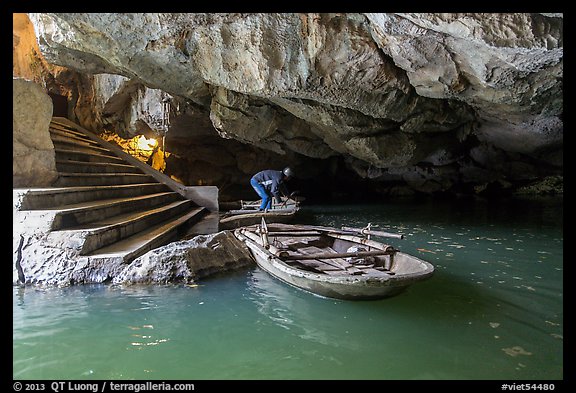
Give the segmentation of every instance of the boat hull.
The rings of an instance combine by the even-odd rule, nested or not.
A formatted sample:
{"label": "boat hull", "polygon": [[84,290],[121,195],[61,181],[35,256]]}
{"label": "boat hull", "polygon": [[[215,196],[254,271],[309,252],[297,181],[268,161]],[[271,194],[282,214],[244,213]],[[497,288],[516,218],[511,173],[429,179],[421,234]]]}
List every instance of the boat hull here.
{"label": "boat hull", "polygon": [[292,221],[297,212],[297,209],[287,209],[284,211],[276,210],[278,211],[259,212],[231,215],[222,217],[219,222],[219,230],[229,230],[260,223],[262,218],[271,223],[288,223]]}
{"label": "boat hull", "polygon": [[356,275],[333,276],[294,268],[272,254],[261,245],[236,232],[239,239],[244,241],[251,251],[258,266],[279,280],[298,288],[320,296],[345,300],[370,300],[387,298],[400,294],[413,284],[426,279],[433,275],[434,267],[429,263],[414,256],[397,251],[394,256],[395,264],[399,266],[410,266],[404,271],[399,271],[393,274],[386,274],[379,277]]}
{"label": "boat hull", "polygon": [[272,209],[265,211],[259,211],[260,201],[246,202],[242,202],[241,210],[230,210],[222,214],[219,221],[219,230],[231,230],[245,226],[259,224],[263,217],[269,223],[287,223],[291,222],[299,210],[299,203],[291,198],[281,203],[274,203]]}

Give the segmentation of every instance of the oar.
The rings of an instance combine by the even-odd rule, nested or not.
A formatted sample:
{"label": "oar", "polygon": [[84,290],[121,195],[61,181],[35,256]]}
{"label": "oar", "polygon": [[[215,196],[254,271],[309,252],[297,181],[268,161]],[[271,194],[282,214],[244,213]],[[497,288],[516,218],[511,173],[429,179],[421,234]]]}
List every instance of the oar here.
{"label": "oar", "polygon": [[268,229],[264,217],[262,217],[261,222],[260,229],[260,233],[263,245],[263,247],[267,249],[269,248]]}
{"label": "oar", "polygon": [[275,231],[274,234],[279,236],[279,232],[289,232],[295,230],[291,227],[295,227],[299,230],[305,231],[306,230],[314,230],[322,232],[327,232],[343,234],[351,235],[358,234],[368,234],[385,237],[389,237],[402,239],[405,237],[401,234],[398,234],[380,231],[368,230],[365,228],[357,228],[343,227],[340,229],[329,227],[309,225],[296,225],[291,226],[290,228],[274,228]]}
{"label": "oar", "polygon": [[283,202],[280,206],[280,208],[283,208],[290,199],[294,200],[297,204],[297,201],[293,199],[293,196],[297,194],[299,192],[297,191],[293,191]]}
{"label": "oar", "polygon": [[363,251],[354,252],[334,253],[308,254],[279,256],[282,260],[299,260],[322,259],[330,259],[350,257],[356,257],[371,256],[392,255],[396,252],[391,246],[385,250]]}
{"label": "oar", "polygon": [[388,237],[402,239],[405,237],[401,234],[391,233],[390,232],[376,231],[371,229],[363,228],[342,227],[342,230],[348,231],[355,232],[367,235],[372,235],[384,237]]}

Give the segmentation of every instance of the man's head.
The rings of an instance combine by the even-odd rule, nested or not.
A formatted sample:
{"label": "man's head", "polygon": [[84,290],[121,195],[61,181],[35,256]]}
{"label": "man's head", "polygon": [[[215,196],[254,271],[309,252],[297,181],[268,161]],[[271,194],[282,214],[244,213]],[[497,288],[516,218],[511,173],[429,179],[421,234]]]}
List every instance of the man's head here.
{"label": "man's head", "polygon": [[293,171],[290,167],[287,167],[283,169],[283,171],[284,177],[289,178],[293,177],[294,176],[294,172]]}

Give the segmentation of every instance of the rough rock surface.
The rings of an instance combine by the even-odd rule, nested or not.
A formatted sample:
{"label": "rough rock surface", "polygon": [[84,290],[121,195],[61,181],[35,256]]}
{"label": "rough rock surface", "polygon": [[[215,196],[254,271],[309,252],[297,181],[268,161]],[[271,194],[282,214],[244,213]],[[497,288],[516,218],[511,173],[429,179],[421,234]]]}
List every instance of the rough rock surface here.
{"label": "rough rock surface", "polygon": [[247,248],[229,231],[223,231],[210,235],[199,235],[190,239],[171,243],[153,250],[138,258],[113,278],[113,283],[153,283],[157,284],[168,283],[184,283],[188,284],[213,274],[252,265],[254,262]]}
{"label": "rough rock surface", "polygon": [[50,185],[58,176],[56,169],[54,146],[49,133],[49,124],[52,117],[53,106],[50,97],[37,83],[23,79],[13,78],[13,187],[45,187]]}
{"label": "rough rock surface", "polygon": [[79,257],[77,251],[72,248],[59,247],[47,238],[51,235],[39,231],[35,233],[16,230],[13,236],[14,247],[13,284],[18,285],[22,284],[40,286],[64,286],[95,283],[141,284],[192,283],[211,275],[248,266],[254,263],[248,251],[238,239],[228,230],[209,235],[199,235],[191,239],[174,242],[150,251],[128,264],[123,263],[118,260],[91,260],[85,257]]}
{"label": "rough rock surface", "polygon": [[[434,14],[183,14],[73,14],[29,14],[38,35],[40,49],[49,62],[88,74],[117,74],[125,78],[114,96],[102,96],[102,113],[94,125],[115,121],[136,130],[137,86],[162,90],[176,101],[181,116],[195,115],[183,120],[184,124],[209,122],[221,137],[235,139],[289,160],[310,159],[324,163],[304,175],[311,177],[329,168],[335,156],[360,177],[424,192],[457,191],[468,183],[471,187],[496,183],[503,187],[520,186],[562,174],[563,114],[563,15],[518,13]],[[172,135],[179,141],[195,135],[193,127],[177,129]],[[152,117],[140,119],[152,129],[159,116],[150,110]],[[233,156],[242,172],[242,156]],[[223,183],[235,182],[228,177]]]}

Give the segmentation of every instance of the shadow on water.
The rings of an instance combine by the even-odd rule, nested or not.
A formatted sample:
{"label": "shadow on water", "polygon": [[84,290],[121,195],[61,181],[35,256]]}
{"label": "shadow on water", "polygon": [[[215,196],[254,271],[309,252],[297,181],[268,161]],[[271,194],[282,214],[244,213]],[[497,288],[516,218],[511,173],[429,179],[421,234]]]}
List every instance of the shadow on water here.
{"label": "shadow on water", "polygon": [[249,275],[249,286],[255,292],[252,299],[258,306],[260,311],[272,321],[285,328],[289,325],[295,325],[297,321],[313,323],[319,317],[317,313],[324,309],[318,305],[331,304],[330,313],[339,308],[349,310],[353,309],[365,311],[369,313],[382,313],[402,319],[408,319],[415,318],[429,321],[450,320],[456,312],[462,318],[467,318],[487,312],[490,307],[488,301],[484,302],[477,300],[484,298],[488,299],[489,295],[473,284],[449,273],[441,272],[437,273],[427,280],[414,284],[398,295],[388,298],[376,300],[343,300],[323,297],[292,286],[280,281],[259,268],[255,268]]}
{"label": "shadow on water", "polygon": [[339,226],[339,220],[352,215],[357,219],[363,220],[364,225],[376,221],[388,221],[394,223],[428,225],[450,223],[454,225],[471,225],[478,226],[483,225],[511,227],[529,221],[531,226],[538,228],[545,227],[562,227],[563,209],[563,196],[541,197],[520,196],[497,199],[490,199],[469,196],[457,198],[416,198],[412,197],[385,199],[379,202],[342,205],[303,205],[299,213],[299,223],[314,225],[330,225]]}
{"label": "shadow on water", "polygon": [[563,265],[562,200],[543,202],[517,199],[506,201],[385,201],[379,204],[303,206],[297,223],[361,227],[370,222],[389,232],[404,231],[406,239],[390,242],[403,251],[429,261],[437,268],[433,276],[392,297],[380,300],[348,301],[319,297],[281,282],[255,265],[203,279],[195,286],[136,286],[88,285],[46,290],[26,288],[14,290],[13,376],[35,379],[73,378],[141,378],[258,379],[467,379],[546,380],[563,378]]}

